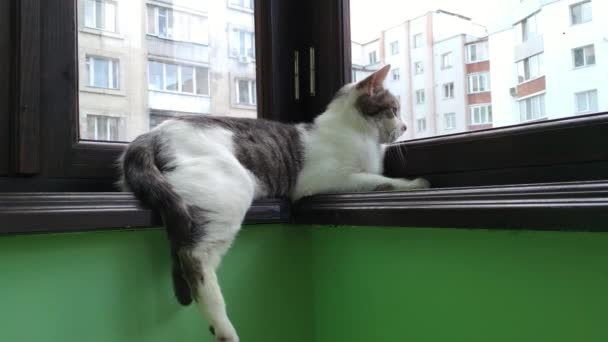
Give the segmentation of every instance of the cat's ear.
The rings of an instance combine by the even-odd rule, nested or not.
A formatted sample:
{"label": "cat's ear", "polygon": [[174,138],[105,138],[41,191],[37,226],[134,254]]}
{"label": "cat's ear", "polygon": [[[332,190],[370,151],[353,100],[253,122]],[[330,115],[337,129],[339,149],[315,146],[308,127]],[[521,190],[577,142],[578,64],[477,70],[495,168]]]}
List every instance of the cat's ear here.
{"label": "cat's ear", "polygon": [[366,93],[371,96],[379,89],[383,89],[383,83],[387,76],[390,69],[390,64],[388,64],[361,81],[356,85],[357,89],[362,90]]}

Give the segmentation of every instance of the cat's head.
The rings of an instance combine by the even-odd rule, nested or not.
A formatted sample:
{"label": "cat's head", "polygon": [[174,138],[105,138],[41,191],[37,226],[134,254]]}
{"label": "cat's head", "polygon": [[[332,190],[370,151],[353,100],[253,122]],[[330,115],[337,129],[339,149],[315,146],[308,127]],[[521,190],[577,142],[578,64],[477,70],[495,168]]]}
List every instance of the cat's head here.
{"label": "cat's head", "polygon": [[398,138],[405,132],[406,128],[400,116],[400,105],[398,99],[386,89],[382,86],[390,69],[390,65],[386,65],[363,80],[357,83],[346,85],[339,91],[334,100],[340,103],[340,107],[350,115],[355,115],[359,117],[349,119],[360,121],[364,125],[377,132],[381,143],[389,143],[394,141]]}

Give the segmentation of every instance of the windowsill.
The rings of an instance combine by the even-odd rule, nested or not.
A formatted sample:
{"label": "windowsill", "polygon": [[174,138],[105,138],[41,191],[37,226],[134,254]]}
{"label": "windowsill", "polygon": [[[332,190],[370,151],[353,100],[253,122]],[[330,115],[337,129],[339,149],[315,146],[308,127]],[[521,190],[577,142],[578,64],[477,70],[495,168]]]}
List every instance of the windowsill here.
{"label": "windowsill", "polygon": [[454,97],[451,97],[447,98],[443,98],[443,102],[444,101],[454,100]]}
{"label": "windowsill", "polygon": [[148,92],[158,93],[176,95],[180,96],[184,96],[200,98],[210,98],[210,95],[200,94],[186,93],[173,91],[163,90],[152,89],[148,89]]}
{"label": "windowsill", "polygon": [[525,84],[539,79],[545,77],[544,73],[543,75],[536,76],[534,77],[519,83],[518,82],[516,86],[520,86]]}
{"label": "windowsill", "polygon": [[110,31],[106,31],[101,29],[92,28],[84,26],[82,26],[79,31],[82,33],[90,34],[92,35],[104,37],[111,38],[119,40],[124,40],[124,36],[122,34]]}
{"label": "windowsill", "polygon": [[468,95],[472,95],[485,93],[489,93],[492,91],[490,90],[485,90],[483,91],[473,92],[469,92]]}
{"label": "windowsill", "polygon": [[485,122],[483,123],[472,123],[468,126],[480,126],[491,125],[494,123],[490,122]]}
{"label": "windowsill", "polygon": [[257,109],[257,105],[255,104],[242,104],[232,103],[231,107],[238,109],[252,110],[256,110]]}
{"label": "windowsill", "polygon": [[526,120],[522,120],[521,123],[527,124],[532,123],[546,121],[548,120],[548,117],[544,116],[546,117],[542,117],[534,119]]}
{"label": "windowsill", "polygon": [[573,70],[578,70],[590,68],[596,66],[596,64],[588,64],[581,66],[577,67],[573,67],[572,71]]}
{"label": "windowsill", "polygon": [[239,6],[228,4],[227,7],[233,10],[234,10],[250,14],[254,14],[254,10],[252,9],[247,8]]}
{"label": "windowsill", "polygon": [[100,88],[84,86],[80,88],[81,93],[82,92],[95,94],[99,94],[115,96],[123,97],[127,96],[125,90],[120,89],[104,88]]}
{"label": "windowsill", "polygon": [[[256,62],[255,58],[249,57],[248,61],[246,63],[240,62],[237,63],[247,65],[250,64],[255,64]],[[239,61],[238,60],[240,56],[231,54],[230,56],[229,54],[229,58],[235,60]]]}
{"label": "windowsill", "polygon": [[146,37],[150,38],[154,38],[160,40],[175,43],[179,43],[196,45],[201,46],[207,47],[210,45],[207,43],[203,43],[176,39],[172,38],[164,37],[157,35],[149,33],[146,33]]}
{"label": "windowsill", "polygon": [[474,64],[484,62],[489,61],[489,59],[483,59],[485,60],[480,60],[476,61],[466,62],[467,66],[469,64]]}

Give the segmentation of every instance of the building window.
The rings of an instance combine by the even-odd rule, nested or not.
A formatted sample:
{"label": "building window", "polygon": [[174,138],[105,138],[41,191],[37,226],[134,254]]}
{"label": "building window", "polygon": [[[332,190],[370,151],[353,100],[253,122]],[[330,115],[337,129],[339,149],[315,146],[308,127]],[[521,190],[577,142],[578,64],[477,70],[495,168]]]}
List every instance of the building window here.
{"label": "building window", "polygon": [[452,112],[453,113],[445,113],[444,116],[444,125],[446,130],[451,130],[455,128],[456,126],[456,114]]}
{"label": "building window", "polygon": [[94,56],[86,56],[87,84],[90,87],[112,89],[119,89],[119,60],[102,57]]}
{"label": "building window", "polygon": [[474,63],[487,60],[488,58],[488,48],[487,41],[477,43],[473,44],[466,45],[466,55],[467,63]]}
{"label": "building window", "polygon": [[528,41],[530,39],[540,35],[540,29],[541,25],[539,25],[538,20],[538,13],[537,13],[523,20],[515,25],[516,41],[520,43]]}
{"label": "building window", "polygon": [[477,105],[469,107],[470,116],[472,125],[488,124],[492,124],[492,106],[488,104],[486,105]]}
{"label": "building window", "polygon": [[375,51],[371,51],[373,52],[369,52],[368,57],[369,55],[369,64],[376,64],[378,62],[377,57],[377,52]]}
{"label": "building window", "polygon": [[425,102],[425,90],[423,89],[419,89],[421,90],[416,90],[415,94],[416,96],[416,104],[424,104]]}
{"label": "building window", "polygon": [[239,61],[246,62],[252,62],[255,58],[255,37],[253,32],[241,29],[233,29],[232,32],[230,44],[231,44],[231,56],[239,58]]}
{"label": "building window", "polygon": [[391,71],[392,79],[392,80],[396,81],[400,80],[400,70],[397,68],[396,68]]}
{"label": "building window", "polygon": [[187,65],[180,65],[171,63],[167,63],[155,61],[149,61],[148,68],[149,90],[166,91],[188,94],[205,95],[209,95],[209,69],[206,67]]}
{"label": "building window", "polygon": [[395,42],[391,42],[390,45],[391,54],[394,55],[398,54],[399,52],[399,46],[398,41],[393,41]]}
{"label": "building window", "polygon": [[443,95],[444,99],[450,99],[454,98],[454,83],[452,82],[443,85]]}
{"label": "building window", "polygon": [[594,45],[587,46],[573,49],[573,62],[575,68],[582,67],[590,65],[594,65],[596,63]]}
{"label": "building window", "polygon": [[414,67],[416,76],[424,73],[424,71],[423,62],[415,62]]}
{"label": "building window", "polygon": [[236,103],[242,105],[256,105],[256,91],[255,80],[238,79],[235,81],[236,85]]}
{"label": "building window", "polygon": [[420,119],[417,119],[417,132],[420,133],[425,132],[426,130],[426,119],[424,118]]}
{"label": "building window", "polygon": [[444,54],[441,57],[441,65],[442,69],[452,68],[452,52],[449,52]]}
{"label": "building window", "polygon": [[592,12],[591,1],[586,1],[570,6],[571,22],[572,25],[582,24],[588,22],[592,20]]}
{"label": "building window", "polygon": [[169,8],[149,5],[147,8],[147,34],[165,39],[190,42],[207,45],[208,41],[207,19],[204,17],[174,10]]}
{"label": "building window", "polygon": [[229,0],[229,6],[231,7],[235,7],[248,10],[253,11],[254,7],[254,0]]}
{"label": "building window", "polygon": [[119,128],[121,120],[119,117],[115,117],[100,115],[92,115],[88,114],[87,117],[87,136],[82,139],[108,141],[116,141],[120,140],[119,133]]}
{"label": "building window", "polygon": [[488,91],[490,90],[489,77],[488,73],[477,74],[469,75],[468,79],[469,87],[469,93],[476,93]]}
{"label": "building window", "polygon": [[576,114],[586,113],[597,112],[598,108],[598,103],[597,90],[589,90],[591,91],[580,92],[575,94],[576,108]]}
{"label": "building window", "polygon": [[517,62],[518,83],[522,83],[529,80],[537,78],[544,75],[544,55],[545,54],[542,53],[529,57],[521,61]]}
{"label": "building window", "polygon": [[113,32],[117,32],[116,28],[117,6],[115,1],[107,0],[85,0],[84,5],[84,24],[86,27]]}
{"label": "building window", "polygon": [[413,38],[414,42],[414,48],[419,48],[423,46],[423,34],[421,33],[417,33],[419,34],[415,34]]}
{"label": "building window", "polygon": [[535,96],[519,101],[520,113],[521,120],[522,122],[540,119],[546,117],[545,108],[545,94]]}

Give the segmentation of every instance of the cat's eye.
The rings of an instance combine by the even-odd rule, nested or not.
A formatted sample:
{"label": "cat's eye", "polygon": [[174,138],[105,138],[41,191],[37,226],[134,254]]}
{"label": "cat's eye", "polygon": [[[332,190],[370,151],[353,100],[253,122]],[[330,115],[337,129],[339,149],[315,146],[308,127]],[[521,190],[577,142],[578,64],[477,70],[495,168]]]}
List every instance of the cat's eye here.
{"label": "cat's eye", "polygon": [[392,107],[394,108],[391,108],[391,110],[394,116],[397,116],[398,114],[398,109],[396,107]]}

